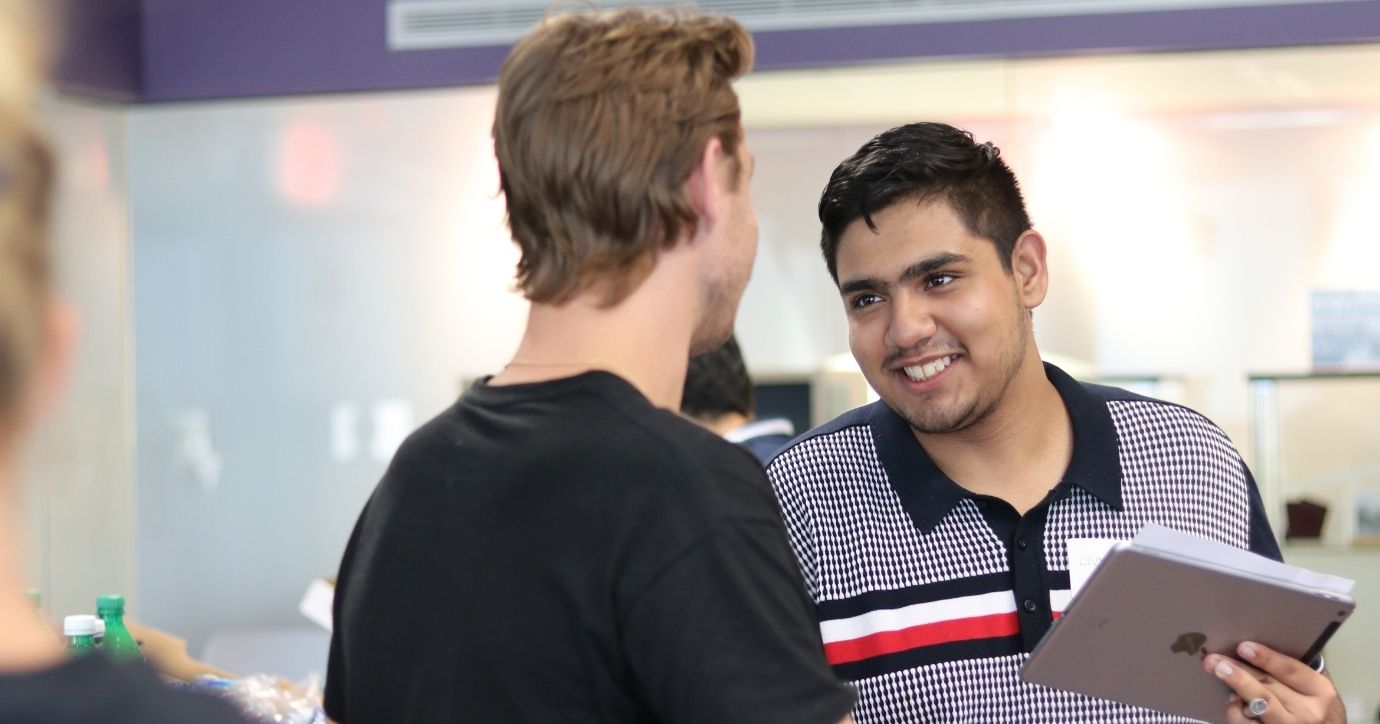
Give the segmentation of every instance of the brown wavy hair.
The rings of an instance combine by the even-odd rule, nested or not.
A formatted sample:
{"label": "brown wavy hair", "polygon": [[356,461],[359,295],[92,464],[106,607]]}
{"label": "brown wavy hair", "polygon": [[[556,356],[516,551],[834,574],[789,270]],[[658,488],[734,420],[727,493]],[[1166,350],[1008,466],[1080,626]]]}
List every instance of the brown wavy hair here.
{"label": "brown wavy hair", "polygon": [[745,28],[729,18],[674,10],[627,8],[612,11],[553,14],[517,43],[501,70],[493,135],[510,230],[521,251],[516,285],[532,302],[560,304],[585,291],[597,289],[605,306],[620,302],[650,274],[660,249],[671,247],[698,219],[683,189],[710,138],[719,138],[727,152],[734,155],[742,138],[740,108],[730,82],[750,70],[755,49]]}

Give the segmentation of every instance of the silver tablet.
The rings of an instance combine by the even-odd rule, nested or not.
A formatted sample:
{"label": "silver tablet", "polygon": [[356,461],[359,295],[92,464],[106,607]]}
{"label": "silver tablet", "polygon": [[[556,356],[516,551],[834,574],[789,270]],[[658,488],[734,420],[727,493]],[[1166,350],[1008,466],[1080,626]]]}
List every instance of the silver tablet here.
{"label": "silver tablet", "polygon": [[1208,653],[1234,654],[1235,645],[1246,639],[1310,662],[1355,607],[1352,598],[1128,543],[1115,545],[1021,668],[1021,678],[1028,682],[1211,722],[1223,721],[1231,690],[1202,668],[1202,658]]}

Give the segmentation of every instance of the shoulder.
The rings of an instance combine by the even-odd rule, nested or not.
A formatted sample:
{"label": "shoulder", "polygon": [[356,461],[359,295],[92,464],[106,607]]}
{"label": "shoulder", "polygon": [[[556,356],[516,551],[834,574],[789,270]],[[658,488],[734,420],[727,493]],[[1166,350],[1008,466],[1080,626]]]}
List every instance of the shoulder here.
{"label": "shoulder", "polygon": [[812,480],[826,479],[849,468],[879,464],[874,439],[873,419],[881,410],[882,402],[875,402],[847,412],[794,438],[774,456],[767,468],[768,476],[779,493],[782,488],[800,485]]}
{"label": "shoulder", "polygon": [[1228,436],[1208,417],[1185,405],[1139,394],[1117,387],[1073,380],[1060,373],[1060,379],[1050,375],[1064,396],[1071,415],[1078,417],[1109,417],[1123,454],[1148,447],[1162,450],[1170,446],[1187,453],[1195,449],[1239,457]]}
{"label": "shoulder", "polygon": [[1216,428],[1212,421],[1197,411],[1182,404],[1140,394],[1115,386],[1079,381],[1075,383],[1080,386],[1086,394],[1105,405],[1115,418],[1119,412],[1123,416],[1135,412],[1151,414],[1168,419],[1179,419]]}
{"label": "shoulder", "polygon": [[1173,404],[1146,396],[1116,386],[1087,382],[1078,380],[1074,382],[1088,394],[1104,402],[1123,401],[1141,401],[1154,402],[1162,404]]}
{"label": "shoulder", "polygon": [[131,724],[137,721],[141,724],[165,721],[170,722],[186,722],[195,721],[199,724],[245,724],[248,720],[227,701],[207,692],[190,688],[178,689],[154,680],[150,694],[143,698],[139,709],[143,714],[137,718],[131,718]]}
{"label": "shoulder", "polygon": [[496,386],[477,381],[460,399],[408,435],[393,458],[388,475],[427,473],[430,462],[439,462],[447,466],[458,460],[488,463],[521,455],[526,464],[559,463],[572,472],[635,463],[642,452],[653,457],[665,444],[700,428],[674,414],[654,407],[633,385],[610,373],[592,372],[573,377],[538,383]]}
{"label": "shoulder", "polygon": [[860,427],[868,427],[873,415],[881,402],[874,402],[848,411],[798,436],[790,442],[789,447],[819,438],[826,438],[842,431]]}
{"label": "shoulder", "polygon": [[66,662],[58,667],[30,674],[0,677],[0,721],[35,721],[100,722],[104,724],[159,724],[163,722],[197,722],[201,724],[244,724],[247,720],[227,701],[195,688],[163,684],[146,665],[115,665],[96,655]]}
{"label": "shoulder", "polygon": [[1219,426],[1204,414],[1184,405],[1122,391],[1123,394],[1107,394],[1103,399],[1119,435],[1125,441],[1157,441],[1162,444],[1177,443],[1185,446],[1217,450],[1228,450],[1233,457],[1238,454],[1231,440]]}
{"label": "shoulder", "polygon": [[1085,394],[1106,406],[1115,415],[1119,412],[1125,415],[1127,411],[1150,413],[1167,418],[1175,418],[1216,427],[1208,418],[1195,410],[1182,404],[1144,395],[1115,386],[1079,381],[1075,381]]}
{"label": "shoulder", "polygon": [[695,510],[712,517],[753,518],[774,515],[774,505],[761,463],[748,448],[727,441],[718,435],[665,410],[654,410],[635,429],[644,439],[632,453],[634,464],[656,472],[664,482],[656,487],[654,493],[660,502]]}
{"label": "shoulder", "polygon": [[471,406],[466,398],[462,397],[405,436],[394,453],[386,471],[386,476],[395,476],[402,472],[425,466],[434,461],[447,458],[451,452],[455,451],[464,433],[467,408]]}
{"label": "shoulder", "polygon": [[747,450],[669,410],[656,407],[630,383],[608,372],[588,375],[583,384],[541,411],[545,421],[561,420],[560,441],[530,448],[533,454],[548,455],[572,475],[601,492],[623,510],[649,516],[705,523],[707,518],[758,517],[775,511],[760,463]]}
{"label": "shoulder", "polygon": [[789,456],[795,458],[811,454],[830,451],[860,433],[870,433],[871,419],[877,406],[882,403],[877,402],[851,410],[800,435],[788,442],[777,457]]}

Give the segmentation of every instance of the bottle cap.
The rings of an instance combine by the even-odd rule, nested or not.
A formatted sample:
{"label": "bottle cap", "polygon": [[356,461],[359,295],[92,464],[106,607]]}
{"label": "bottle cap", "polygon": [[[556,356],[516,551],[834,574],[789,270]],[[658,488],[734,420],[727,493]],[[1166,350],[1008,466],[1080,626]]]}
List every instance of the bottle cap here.
{"label": "bottle cap", "polygon": [[99,615],[112,614],[123,614],[125,603],[123,595],[115,594],[103,594],[97,597],[97,611]]}
{"label": "bottle cap", "polygon": [[74,636],[94,636],[97,631],[97,617],[87,614],[78,614],[65,617],[64,622],[64,635],[69,637]]}

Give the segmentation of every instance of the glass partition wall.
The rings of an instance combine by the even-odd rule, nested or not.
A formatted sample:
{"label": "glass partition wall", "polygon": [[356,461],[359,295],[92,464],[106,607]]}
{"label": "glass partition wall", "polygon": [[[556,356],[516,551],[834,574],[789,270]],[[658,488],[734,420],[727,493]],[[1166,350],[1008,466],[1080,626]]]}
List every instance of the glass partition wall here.
{"label": "glass partition wall", "polygon": [[1309,502],[1325,510],[1317,536],[1295,536],[1290,543],[1314,543],[1342,548],[1380,546],[1380,371],[1372,373],[1331,373],[1296,375],[1256,375],[1251,377],[1253,426],[1255,441],[1254,469],[1276,528],[1282,535],[1290,523],[1285,514],[1288,505]]}

